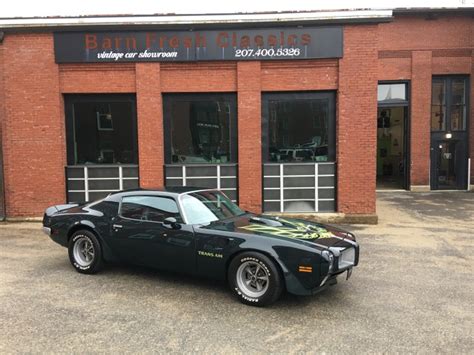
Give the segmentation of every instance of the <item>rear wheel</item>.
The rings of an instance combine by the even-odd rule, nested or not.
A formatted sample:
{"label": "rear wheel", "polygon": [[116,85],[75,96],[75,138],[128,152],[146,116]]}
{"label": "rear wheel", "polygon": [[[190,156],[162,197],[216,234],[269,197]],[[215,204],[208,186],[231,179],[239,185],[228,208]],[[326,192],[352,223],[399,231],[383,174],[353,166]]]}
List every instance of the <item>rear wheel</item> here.
{"label": "rear wheel", "polygon": [[70,262],[79,273],[92,274],[99,272],[103,265],[102,252],[100,244],[96,236],[91,232],[87,230],[79,230],[72,235],[69,241],[68,249]]}
{"label": "rear wheel", "polygon": [[278,268],[272,260],[263,254],[256,252],[245,252],[236,256],[232,261],[229,267],[228,274],[229,283],[231,288],[240,301],[246,304],[256,306],[265,306],[274,303],[279,297],[283,289],[282,279]]}

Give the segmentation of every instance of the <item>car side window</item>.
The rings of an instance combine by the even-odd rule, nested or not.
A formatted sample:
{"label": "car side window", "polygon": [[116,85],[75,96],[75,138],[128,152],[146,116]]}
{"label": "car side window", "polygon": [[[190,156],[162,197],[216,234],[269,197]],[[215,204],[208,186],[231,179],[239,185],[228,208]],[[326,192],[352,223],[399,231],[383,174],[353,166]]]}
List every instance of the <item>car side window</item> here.
{"label": "car side window", "polygon": [[176,201],[172,198],[160,196],[128,196],[123,197],[120,209],[120,215],[125,218],[145,221],[162,222],[169,217],[175,217],[178,223],[182,223],[182,221]]}
{"label": "car side window", "polygon": [[105,200],[98,203],[95,203],[89,207],[93,209],[103,213],[105,215],[110,217],[115,216],[117,215],[119,206],[119,203],[114,201],[105,201]]}

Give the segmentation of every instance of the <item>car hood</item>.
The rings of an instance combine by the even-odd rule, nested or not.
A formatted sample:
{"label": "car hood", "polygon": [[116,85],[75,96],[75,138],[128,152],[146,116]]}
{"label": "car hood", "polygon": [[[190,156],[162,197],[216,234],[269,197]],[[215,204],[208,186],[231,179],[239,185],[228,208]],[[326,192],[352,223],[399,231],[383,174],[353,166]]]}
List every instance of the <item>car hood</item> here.
{"label": "car hood", "polygon": [[256,235],[271,238],[285,239],[300,242],[307,242],[318,245],[320,247],[327,247],[338,246],[345,247],[356,241],[354,235],[336,227],[305,220],[281,217],[262,215],[247,214],[245,215],[222,221],[216,221],[203,228],[214,230],[233,232],[241,234]]}

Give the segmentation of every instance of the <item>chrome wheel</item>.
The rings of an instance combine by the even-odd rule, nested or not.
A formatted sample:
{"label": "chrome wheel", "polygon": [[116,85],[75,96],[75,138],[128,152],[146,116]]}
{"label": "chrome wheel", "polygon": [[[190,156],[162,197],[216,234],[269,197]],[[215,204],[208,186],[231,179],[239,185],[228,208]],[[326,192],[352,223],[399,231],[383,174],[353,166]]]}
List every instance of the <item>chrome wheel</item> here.
{"label": "chrome wheel", "polygon": [[242,263],[237,270],[236,276],[237,280],[237,284],[242,292],[249,297],[258,298],[265,294],[269,286],[269,273],[266,267],[255,261],[247,261]]}
{"label": "chrome wheel", "polygon": [[91,240],[85,236],[81,236],[75,241],[73,249],[73,253],[75,261],[82,267],[86,267],[91,265],[94,260],[95,254],[94,246]]}

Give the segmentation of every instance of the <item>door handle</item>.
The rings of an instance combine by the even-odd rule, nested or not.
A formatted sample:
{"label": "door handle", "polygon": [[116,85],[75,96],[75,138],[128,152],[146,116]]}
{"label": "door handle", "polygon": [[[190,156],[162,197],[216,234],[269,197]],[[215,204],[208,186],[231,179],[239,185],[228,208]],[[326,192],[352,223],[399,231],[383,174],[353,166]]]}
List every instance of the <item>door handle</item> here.
{"label": "door handle", "polygon": [[123,226],[122,225],[114,224],[113,223],[113,228],[116,229],[123,228]]}

